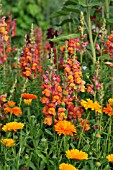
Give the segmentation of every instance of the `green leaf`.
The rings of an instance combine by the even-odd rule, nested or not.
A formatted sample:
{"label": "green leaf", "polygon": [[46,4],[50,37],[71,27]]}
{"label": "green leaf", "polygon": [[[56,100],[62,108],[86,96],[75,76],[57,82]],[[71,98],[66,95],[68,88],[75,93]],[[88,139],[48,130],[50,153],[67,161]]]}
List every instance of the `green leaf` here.
{"label": "green leaf", "polygon": [[87,7],[87,5],[84,0],[79,0],[79,5],[84,6],[82,7]]}
{"label": "green leaf", "polygon": [[29,163],[29,168],[30,166],[33,170],[37,170],[37,169],[32,161]]}
{"label": "green leaf", "polygon": [[40,157],[46,164],[47,162],[47,160],[45,156],[38,150],[36,152],[38,157]]}
{"label": "green leaf", "polygon": [[78,0],[74,1],[76,0],[70,0],[66,1],[64,5],[74,5],[78,4]]}
{"label": "green leaf", "polygon": [[50,135],[53,136],[53,134],[47,129],[45,129],[45,132]]}
{"label": "green leaf", "polygon": [[40,9],[37,5],[33,4],[29,4],[27,7],[27,12],[33,16],[34,17],[40,13]]}
{"label": "green leaf", "polygon": [[80,10],[72,7],[71,6],[69,7],[63,7],[64,12],[65,11],[77,13],[80,13]]}
{"label": "green leaf", "polygon": [[99,6],[102,4],[98,1],[93,1],[95,2],[91,2],[87,5],[90,7]]}
{"label": "green leaf", "polygon": [[53,39],[49,39],[50,41],[55,42],[67,40],[71,38],[79,38],[80,35],[78,34],[70,34],[68,35],[64,35],[57,37],[56,37]]}
{"label": "green leaf", "polygon": [[73,23],[73,19],[67,19],[63,20],[60,24],[57,24],[57,26],[64,26],[62,25],[66,24],[70,22]]}
{"label": "green leaf", "polygon": [[56,12],[51,15],[50,18],[55,18],[60,16],[64,16],[70,14],[67,12],[62,10],[57,12]]}
{"label": "green leaf", "polygon": [[109,24],[113,24],[113,18],[109,18],[111,19],[107,19],[107,23]]}

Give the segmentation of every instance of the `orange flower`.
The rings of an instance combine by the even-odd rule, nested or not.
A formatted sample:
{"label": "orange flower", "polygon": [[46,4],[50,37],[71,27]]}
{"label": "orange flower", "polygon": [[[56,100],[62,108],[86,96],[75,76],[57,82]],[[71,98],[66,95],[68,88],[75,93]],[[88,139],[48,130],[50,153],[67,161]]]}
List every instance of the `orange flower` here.
{"label": "orange flower", "polygon": [[52,116],[49,116],[45,118],[44,123],[45,124],[49,125],[50,127],[52,124]]}
{"label": "orange flower", "polygon": [[67,150],[66,153],[66,157],[69,159],[80,160],[84,160],[84,159],[88,160],[88,154],[82,151],[80,151],[76,149],[70,149],[72,150]]}
{"label": "orange flower", "polygon": [[55,108],[49,108],[48,110],[48,114],[55,115],[56,115]]}
{"label": "orange flower", "polygon": [[47,97],[43,97],[39,100],[44,104],[49,103],[49,99]]}
{"label": "orange flower", "polygon": [[55,126],[54,124],[54,129],[59,135],[63,134],[64,135],[68,135],[73,136],[73,133],[76,133],[76,129],[74,125],[72,124],[71,123],[71,122],[64,120],[62,121],[58,121],[58,122]]}
{"label": "orange flower", "polygon": [[113,163],[113,154],[109,154],[109,155],[105,157],[107,158],[109,162]]}
{"label": "orange flower", "polygon": [[111,106],[113,106],[113,98],[109,98],[109,100],[108,101]]}
{"label": "orange flower", "polygon": [[70,164],[63,163],[59,165],[59,170],[77,170],[75,167]]}
{"label": "orange flower", "polygon": [[9,107],[14,107],[16,103],[17,102],[12,101],[8,101],[8,103],[7,103]]}
{"label": "orange flower", "polygon": [[16,131],[23,128],[24,126],[24,124],[19,122],[20,123],[16,122],[11,122],[9,123],[5,123],[7,124],[2,127],[2,131],[8,132],[9,131]]}
{"label": "orange flower", "polygon": [[20,107],[14,106],[16,107],[12,108],[12,114],[17,115],[15,116],[22,115],[22,111]]}
{"label": "orange flower", "polygon": [[9,138],[9,140],[7,137],[6,139],[2,139],[1,142],[2,144],[8,147],[15,146],[15,141],[13,139]]}
{"label": "orange flower", "polygon": [[21,98],[28,99],[32,99],[32,100],[37,98],[37,96],[33,94],[25,93],[24,92],[21,96],[23,97]]}
{"label": "orange flower", "polygon": [[43,94],[47,97],[50,97],[51,93],[50,90],[46,89],[41,93]]}
{"label": "orange flower", "polygon": [[80,124],[84,129],[84,131],[88,131],[90,128],[89,123],[88,125],[89,120],[83,120],[83,118]]}
{"label": "orange flower", "polygon": [[105,105],[108,106],[103,108],[103,113],[104,111],[106,115],[107,114],[109,116],[113,116],[113,110],[111,106],[110,105],[110,104]]}

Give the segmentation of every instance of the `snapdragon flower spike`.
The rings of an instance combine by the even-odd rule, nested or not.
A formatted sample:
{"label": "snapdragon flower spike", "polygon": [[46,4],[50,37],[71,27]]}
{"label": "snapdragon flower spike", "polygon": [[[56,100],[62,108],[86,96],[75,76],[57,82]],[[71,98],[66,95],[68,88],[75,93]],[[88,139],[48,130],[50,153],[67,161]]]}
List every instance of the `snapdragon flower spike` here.
{"label": "snapdragon flower spike", "polygon": [[60,109],[58,112],[58,116],[57,113],[57,107],[60,107],[60,105],[62,101],[62,88],[60,84],[61,80],[59,75],[56,74],[56,70],[54,68],[51,72],[51,70],[46,71],[44,75],[43,76],[44,84],[41,86],[42,90],[43,97],[41,97],[41,101],[44,105],[43,109],[42,111],[45,116],[45,118],[44,123],[50,126],[53,122],[52,123],[53,117],[57,119],[61,119],[60,120],[64,118],[65,116],[64,112],[65,110],[65,109],[61,111]]}
{"label": "snapdragon flower spike", "polygon": [[3,16],[5,17],[0,18],[0,64],[7,62],[8,55],[11,50],[9,36],[9,32],[7,30],[7,26],[8,26],[6,22],[5,23],[5,18],[7,17]]}
{"label": "snapdragon flower spike", "polygon": [[[68,44],[68,53],[70,54],[74,54],[74,51],[78,52],[82,51],[80,52],[85,53],[86,51],[86,46],[88,45],[88,41],[84,42],[83,41],[82,39],[82,43],[79,38],[75,38],[74,40],[74,38],[70,38]],[[65,45],[64,45],[60,47],[61,52],[62,51],[65,51]],[[81,38],[84,39],[86,35],[85,35]]]}
{"label": "snapdragon flower spike", "polygon": [[26,37],[26,45],[23,49],[23,51],[21,55],[20,62],[20,67],[22,71],[22,76],[26,77],[30,79],[35,78],[37,78],[38,74],[42,72],[42,67],[40,59],[42,47],[42,42],[41,44],[42,38],[42,36],[41,31],[37,30],[36,31],[37,35],[34,43],[31,43],[29,36]]}
{"label": "snapdragon flower spike", "polygon": [[105,53],[109,54],[107,53],[109,53],[111,59],[112,58],[113,60],[113,31],[111,31],[111,33],[108,37],[108,39],[105,44]]}

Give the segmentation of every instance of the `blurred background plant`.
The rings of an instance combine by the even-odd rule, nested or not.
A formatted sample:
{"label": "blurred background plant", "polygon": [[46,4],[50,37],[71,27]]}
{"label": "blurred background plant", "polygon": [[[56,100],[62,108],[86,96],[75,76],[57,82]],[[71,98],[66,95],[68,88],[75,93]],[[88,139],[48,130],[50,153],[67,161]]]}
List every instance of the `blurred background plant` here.
{"label": "blurred background plant", "polygon": [[58,1],[50,0],[25,0],[27,1],[19,0],[15,1],[9,0],[1,0],[2,6],[3,15],[4,15],[13,19],[16,18],[17,24],[17,35],[14,39],[19,43],[22,44],[22,37],[29,33],[31,26],[32,22],[36,28],[37,26],[41,28],[43,32],[47,30],[49,27],[55,23],[59,23],[59,18],[51,19],[50,20],[50,15],[54,12],[58,10],[62,5],[64,1],[65,0],[56,0]]}

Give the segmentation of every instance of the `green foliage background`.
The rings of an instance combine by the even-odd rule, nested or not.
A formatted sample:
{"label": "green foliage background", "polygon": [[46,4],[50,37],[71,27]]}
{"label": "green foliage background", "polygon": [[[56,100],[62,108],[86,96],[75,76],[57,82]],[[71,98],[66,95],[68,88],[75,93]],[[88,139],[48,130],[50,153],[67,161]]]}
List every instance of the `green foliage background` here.
{"label": "green foliage background", "polygon": [[29,33],[31,26],[32,22],[33,23],[35,27],[41,27],[41,28],[43,32],[47,30],[50,26],[57,22],[58,24],[59,20],[60,19],[50,19],[50,15],[54,12],[61,8],[64,1],[64,0],[43,0],[15,0],[17,1],[9,0],[1,0],[2,6],[3,15],[8,17],[9,15],[12,19],[16,18],[17,20],[17,33],[19,41],[20,41],[20,37],[21,38],[27,33]]}

